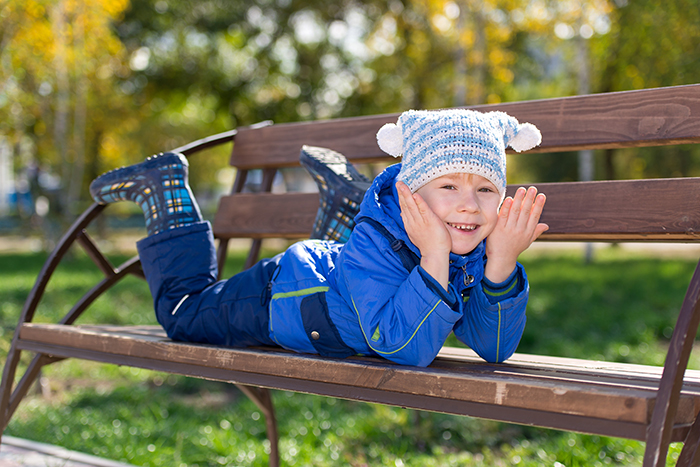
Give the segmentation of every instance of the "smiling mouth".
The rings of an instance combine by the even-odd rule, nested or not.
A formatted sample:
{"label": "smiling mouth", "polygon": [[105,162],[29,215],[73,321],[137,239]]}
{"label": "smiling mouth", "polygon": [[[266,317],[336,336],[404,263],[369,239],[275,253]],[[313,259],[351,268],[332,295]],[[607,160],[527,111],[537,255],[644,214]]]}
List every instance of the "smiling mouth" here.
{"label": "smiling mouth", "polygon": [[458,230],[467,231],[473,231],[477,229],[479,225],[473,224],[453,224],[448,222],[447,224],[451,227],[452,227]]}

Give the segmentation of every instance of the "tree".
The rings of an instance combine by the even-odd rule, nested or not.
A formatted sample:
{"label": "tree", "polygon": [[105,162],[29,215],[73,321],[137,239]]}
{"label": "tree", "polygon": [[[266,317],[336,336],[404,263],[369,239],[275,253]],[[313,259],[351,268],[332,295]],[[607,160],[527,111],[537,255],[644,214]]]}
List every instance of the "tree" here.
{"label": "tree", "polygon": [[[90,161],[89,155],[103,152],[102,139],[116,123],[116,118],[128,110],[113,93],[112,80],[115,74],[129,73],[124,66],[124,48],[115,35],[110,33],[110,22],[118,18],[127,5],[127,0],[99,0],[88,2],[73,0],[4,0],[0,19],[2,46],[0,53],[0,81],[5,99],[0,101],[0,133],[13,142],[17,159],[22,154],[29,154],[44,171],[58,175],[61,183],[58,195],[52,199],[52,213],[64,213],[66,221],[72,221],[83,193],[85,167]],[[17,161],[17,167],[33,161]]]}
{"label": "tree", "polygon": [[[622,0],[348,0],[337,2],[291,0],[236,2],[221,0],[102,0],[85,3],[77,0],[0,0],[0,83],[0,133],[13,141],[16,154],[29,153],[62,179],[61,202],[69,218],[76,212],[76,199],[87,199],[87,184],[97,173],[217,132],[270,119],[278,123],[313,119],[395,112],[413,108],[432,108],[569,95],[578,93],[577,43],[588,46],[591,91],[600,92],[691,82],[696,75],[700,13],[691,0],[672,0],[661,7],[651,0],[628,3]],[[530,181],[576,178],[576,165],[550,155],[512,163],[510,173]],[[610,167],[627,171],[625,160],[635,159],[633,175],[650,172],[685,173],[697,165],[681,151],[667,161],[686,161],[653,168],[643,155],[608,157]],[[215,153],[216,164],[192,164],[194,188],[208,189],[216,168],[225,165],[228,148]]]}
{"label": "tree", "polygon": [[[661,3],[651,0],[634,1],[616,0],[612,14],[611,33],[598,44],[594,52],[597,60],[601,64],[595,85],[597,92],[605,92],[696,83],[700,68],[697,58],[700,53],[700,4],[691,0],[676,0]],[[649,148],[619,151],[606,151],[602,158],[606,178],[636,178],[654,176],[677,176],[700,175],[700,149],[692,146],[676,146],[668,148]]]}
{"label": "tree", "polygon": [[376,53],[369,63],[377,78],[374,88],[383,106],[385,101],[393,111],[409,108],[435,108],[459,105],[493,103],[511,99],[516,58],[514,51],[527,33],[541,29],[548,18],[539,18],[533,9],[525,8],[525,3],[511,0],[492,0],[479,2],[468,0],[416,0],[404,2],[390,2],[389,7],[376,22],[367,42]]}

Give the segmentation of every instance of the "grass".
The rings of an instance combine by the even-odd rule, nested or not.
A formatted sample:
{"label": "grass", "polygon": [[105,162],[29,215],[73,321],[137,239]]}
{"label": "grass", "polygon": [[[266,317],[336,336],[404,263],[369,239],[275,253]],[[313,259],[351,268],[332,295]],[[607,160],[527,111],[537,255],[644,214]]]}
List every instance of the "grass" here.
{"label": "grass", "polygon": [[[69,360],[46,368],[43,375],[51,397],[31,396],[21,405],[5,433],[134,464],[146,466],[176,466],[267,465],[269,450],[263,416],[256,407],[232,385],[192,379],[143,370]],[[644,444],[621,439],[582,435],[320,397],[277,391],[273,393],[279,426],[282,465],[488,466],[503,465],[538,466],[641,465]],[[580,251],[526,254],[523,258],[532,287],[527,326],[518,351],[533,353],[662,365],[666,346],[687,284],[696,262],[682,258],[664,259],[633,254],[620,249],[598,250],[594,264],[583,264]],[[0,254],[0,353],[6,354],[22,305],[46,257],[42,253]],[[96,302],[80,323],[155,324],[149,292],[143,280],[127,279]],[[57,273],[48,286],[45,304],[38,311],[37,321],[53,321],[63,314],[100,274],[88,259],[77,252]],[[231,255],[226,271],[239,270],[243,257]],[[674,445],[668,458],[671,465],[680,446]],[[117,264],[128,258],[116,256],[111,259]],[[696,355],[690,367],[700,368]]]}
{"label": "grass", "polygon": [[663,365],[667,342],[671,335],[685,291],[695,267],[696,260],[641,257],[636,254],[614,249],[600,250],[593,264],[583,264],[577,251],[559,257],[541,256],[527,257],[524,261],[533,292],[528,307],[528,325],[518,351],[562,356],[657,365]]}

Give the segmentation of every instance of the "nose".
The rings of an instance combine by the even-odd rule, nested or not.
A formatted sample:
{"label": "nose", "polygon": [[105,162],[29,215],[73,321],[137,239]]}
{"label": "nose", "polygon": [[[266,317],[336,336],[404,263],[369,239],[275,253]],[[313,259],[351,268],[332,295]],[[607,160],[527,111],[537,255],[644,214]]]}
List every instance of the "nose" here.
{"label": "nose", "polygon": [[465,190],[462,194],[459,201],[458,210],[462,212],[476,213],[480,212],[480,207],[478,198],[476,193],[472,190]]}

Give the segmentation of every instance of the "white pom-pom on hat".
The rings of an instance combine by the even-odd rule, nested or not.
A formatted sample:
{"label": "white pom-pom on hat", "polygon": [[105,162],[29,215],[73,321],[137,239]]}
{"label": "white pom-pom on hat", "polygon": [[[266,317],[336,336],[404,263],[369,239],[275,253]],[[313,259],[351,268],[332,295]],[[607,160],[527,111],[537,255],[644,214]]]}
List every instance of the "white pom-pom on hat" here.
{"label": "white pom-pom on hat", "polygon": [[508,142],[508,145],[516,151],[519,152],[525,151],[531,149],[540,144],[542,139],[541,134],[537,127],[530,123],[523,123],[518,126],[517,134]]}
{"label": "white pom-pom on hat", "polygon": [[380,128],[376,135],[378,146],[385,152],[394,157],[400,157],[403,153],[403,137],[401,129],[399,126],[393,123],[387,123]]}

